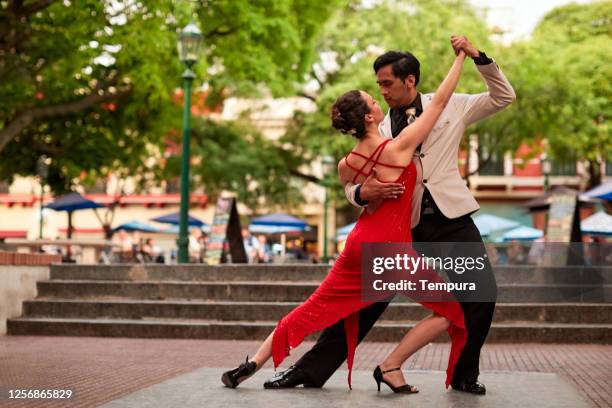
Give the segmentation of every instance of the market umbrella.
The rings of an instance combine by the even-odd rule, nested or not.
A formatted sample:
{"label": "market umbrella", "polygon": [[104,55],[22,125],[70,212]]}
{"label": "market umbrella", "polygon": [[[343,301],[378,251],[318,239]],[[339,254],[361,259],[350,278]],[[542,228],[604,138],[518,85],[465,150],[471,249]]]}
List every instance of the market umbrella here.
{"label": "market umbrella", "polygon": [[[179,234],[179,225],[173,225],[168,228],[161,230],[160,231],[160,232],[170,234]],[[206,233],[210,233],[210,225],[204,223],[203,227],[199,227],[202,231]],[[188,230],[190,231],[195,228],[199,228],[196,226],[188,226]]]}
{"label": "market umbrella", "polygon": [[581,229],[583,233],[591,235],[608,236],[612,236],[612,216],[602,211],[600,211],[581,221]]}
{"label": "market umbrella", "polygon": [[44,206],[44,208],[48,208],[57,211],[66,211],[68,215],[68,227],[67,234],[68,238],[72,238],[72,213],[75,211],[90,209],[104,208],[104,205],[99,204],[82,196],[81,194],[74,192],[56,198],[53,202]]}
{"label": "market umbrella", "polygon": [[593,198],[597,198],[605,200],[612,201],[612,180],[602,184],[584,193],[585,196]]}
{"label": "market umbrella", "polygon": [[487,237],[491,234],[491,230],[489,226],[483,223],[478,224],[477,222],[476,225],[482,237]]}
{"label": "market umbrella", "polygon": [[311,229],[306,222],[296,217],[286,214],[278,213],[259,217],[253,219],[249,227],[249,231],[255,233],[274,234],[279,233],[309,231]]}
{"label": "market umbrella", "polygon": [[249,226],[249,231],[253,233],[274,234],[281,234],[282,255],[284,258],[286,245],[286,233],[291,232],[302,232],[311,230],[306,222],[296,217],[282,213],[277,213],[254,218]]}
{"label": "market umbrella", "polygon": [[[179,225],[180,221],[180,215],[179,211],[174,213],[168,214],[151,219],[151,220],[156,222],[177,225]],[[188,216],[188,225],[202,228],[203,227],[207,226],[207,224],[200,220],[192,216]]]}
{"label": "market umbrella", "polygon": [[504,233],[501,237],[503,241],[532,241],[542,237],[543,235],[543,231],[533,228],[525,226],[520,226]]}
{"label": "market umbrella", "polygon": [[158,228],[135,220],[133,220],[128,222],[124,223],[113,229],[113,233],[120,230],[129,231],[137,231],[142,232],[157,233],[162,231]]}
{"label": "market umbrella", "polygon": [[518,222],[508,219],[490,214],[484,213],[473,218],[474,222],[482,235],[484,233],[488,234],[492,232],[499,231],[507,229],[519,227],[520,225]]}
{"label": "market umbrella", "polygon": [[335,236],[336,241],[342,241],[346,240],[348,236],[355,226],[356,222],[349,224],[342,227],[337,230],[336,237]]}

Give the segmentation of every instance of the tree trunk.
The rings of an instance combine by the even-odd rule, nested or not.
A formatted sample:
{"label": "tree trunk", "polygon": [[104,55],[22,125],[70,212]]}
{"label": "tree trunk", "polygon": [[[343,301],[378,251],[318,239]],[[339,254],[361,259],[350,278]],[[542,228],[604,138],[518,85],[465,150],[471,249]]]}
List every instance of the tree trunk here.
{"label": "tree trunk", "polygon": [[602,183],[601,164],[597,161],[589,161],[588,170],[589,177],[587,181],[587,191],[601,184]]}

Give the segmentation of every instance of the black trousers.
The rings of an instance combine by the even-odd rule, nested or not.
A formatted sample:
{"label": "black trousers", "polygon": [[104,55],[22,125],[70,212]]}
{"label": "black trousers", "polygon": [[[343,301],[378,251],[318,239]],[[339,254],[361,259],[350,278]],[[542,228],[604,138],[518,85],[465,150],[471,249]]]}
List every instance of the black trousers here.
{"label": "black trousers", "polygon": [[[347,358],[347,347],[343,320],[323,330],[316,344],[294,365],[306,373],[314,386],[323,386],[326,382]],[[464,380],[472,382],[477,380],[479,373],[480,352],[490,328],[495,307],[495,302],[460,302],[464,313],[464,317],[468,334],[467,342],[455,368],[453,382],[459,382]],[[446,218],[436,207],[433,214],[422,215],[419,224],[412,230],[413,242],[476,242],[481,244],[481,250],[483,254],[485,250],[480,234],[471,217],[467,215],[454,219]],[[358,342],[361,342],[388,306],[389,302],[380,302],[373,304],[359,312],[359,329]],[[493,286],[496,295],[495,279],[490,264],[486,260],[482,278],[479,282]]]}

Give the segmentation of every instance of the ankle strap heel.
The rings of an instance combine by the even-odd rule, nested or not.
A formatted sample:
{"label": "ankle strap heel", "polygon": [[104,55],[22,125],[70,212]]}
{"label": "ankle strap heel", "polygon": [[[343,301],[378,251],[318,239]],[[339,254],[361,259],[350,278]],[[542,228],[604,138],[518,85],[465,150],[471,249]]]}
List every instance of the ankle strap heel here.
{"label": "ankle strap heel", "polygon": [[380,392],[381,383],[385,383],[394,393],[418,393],[419,391],[417,388],[411,385],[407,384],[402,385],[398,387],[395,387],[383,378],[383,375],[387,373],[401,370],[401,367],[398,367],[383,371],[382,371],[378,365],[373,372],[373,376],[377,384],[378,392]]}

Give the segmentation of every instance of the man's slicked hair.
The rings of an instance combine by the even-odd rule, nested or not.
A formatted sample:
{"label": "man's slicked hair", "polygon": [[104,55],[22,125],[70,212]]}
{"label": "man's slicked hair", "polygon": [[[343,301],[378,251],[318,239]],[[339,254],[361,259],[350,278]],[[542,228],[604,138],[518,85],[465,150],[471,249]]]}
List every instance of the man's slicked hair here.
{"label": "man's slicked hair", "polygon": [[417,58],[409,52],[389,51],[378,57],[375,61],[373,67],[376,74],[381,68],[391,64],[393,75],[399,78],[403,81],[410,75],[415,76],[415,86],[418,85],[420,77],[420,64]]}

